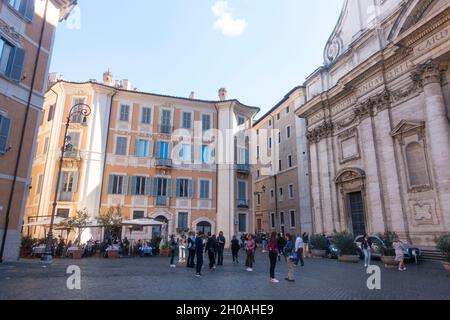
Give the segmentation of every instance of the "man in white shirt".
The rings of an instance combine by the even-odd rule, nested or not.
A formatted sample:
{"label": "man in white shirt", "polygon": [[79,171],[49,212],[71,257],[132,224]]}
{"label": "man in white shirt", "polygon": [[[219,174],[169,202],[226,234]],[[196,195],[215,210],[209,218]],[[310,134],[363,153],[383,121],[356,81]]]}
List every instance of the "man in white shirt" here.
{"label": "man in white shirt", "polygon": [[303,253],[303,240],[301,236],[302,235],[297,235],[297,237],[295,243],[295,251],[297,255],[297,260],[295,264],[297,267],[300,260],[301,263],[302,268],[304,266]]}

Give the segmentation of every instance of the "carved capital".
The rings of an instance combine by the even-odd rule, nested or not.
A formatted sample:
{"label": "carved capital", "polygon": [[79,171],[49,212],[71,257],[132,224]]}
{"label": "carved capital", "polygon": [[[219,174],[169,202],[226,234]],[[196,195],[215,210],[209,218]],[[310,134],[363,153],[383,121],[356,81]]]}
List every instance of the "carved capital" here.
{"label": "carved capital", "polygon": [[415,78],[416,77],[420,76],[420,81],[423,86],[434,83],[441,83],[441,72],[442,68],[439,63],[434,60],[430,59],[429,60],[422,64],[420,64],[414,74]]}
{"label": "carved capital", "polygon": [[307,132],[306,136],[308,140],[312,143],[316,143],[320,141],[320,140],[329,136],[333,133],[334,126],[332,122],[326,121],[325,120],[322,124],[311,130]]}

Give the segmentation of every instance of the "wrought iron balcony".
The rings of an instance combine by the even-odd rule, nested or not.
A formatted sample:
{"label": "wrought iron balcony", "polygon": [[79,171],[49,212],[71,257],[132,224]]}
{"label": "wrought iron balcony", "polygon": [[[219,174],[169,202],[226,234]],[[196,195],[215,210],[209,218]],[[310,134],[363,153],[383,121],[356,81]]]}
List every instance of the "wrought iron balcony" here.
{"label": "wrought iron balcony", "polygon": [[72,150],[70,151],[65,151],[64,155],[64,159],[82,161],[81,154],[80,150]]}
{"label": "wrought iron balcony", "polygon": [[247,174],[247,175],[250,174],[250,165],[248,164],[237,164],[236,167],[236,169],[238,173]]}
{"label": "wrought iron balcony", "polygon": [[155,166],[157,167],[168,168],[172,168],[172,159],[156,158],[155,162]]}
{"label": "wrought iron balcony", "polygon": [[159,133],[167,134],[171,134],[173,131],[173,127],[169,125],[159,125]]}
{"label": "wrought iron balcony", "polygon": [[241,208],[249,208],[249,200],[247,199],[239,199],[237,201],[238,203],[238,207]]}
{"label": "wrought iron balcony", "polygon": [[167,196],[156,196],[155,199],[155,206],[163,207],[167,207],[169,204],[169,197]]}

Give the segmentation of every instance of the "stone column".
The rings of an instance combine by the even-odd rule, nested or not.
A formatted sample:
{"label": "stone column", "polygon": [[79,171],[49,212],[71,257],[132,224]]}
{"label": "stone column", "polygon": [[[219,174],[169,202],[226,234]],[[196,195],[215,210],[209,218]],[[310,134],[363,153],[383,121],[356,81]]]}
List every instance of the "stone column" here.
{"label": "stone column", "polygon": [[449,121],[447,115],[447,111],[441,86],[441,78],[439,66],[435,61],[430,60],[420,66],[422,74],[422,81],[425,99],[426,124],[428,140],[428,144],[431,150],[431,161],[435,175],[436,184],[438,188],[438,192],[440,200],[440,205],[447,227],[446,229],[450,228],[450,130]]}

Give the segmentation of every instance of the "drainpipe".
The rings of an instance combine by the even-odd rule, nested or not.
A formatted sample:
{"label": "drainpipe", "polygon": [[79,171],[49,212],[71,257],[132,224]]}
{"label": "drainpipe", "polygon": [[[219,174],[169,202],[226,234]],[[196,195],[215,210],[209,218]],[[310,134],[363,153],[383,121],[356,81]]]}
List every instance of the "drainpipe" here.
{"label": "drainpipe", "polygon": [[[217,212],[218,206],[218,195],[219,195],[218,191],[218,187],[219,169],[219,165],[217,160],[217,156],[218,152],[219,151],[215,150],[215,154],[216,170],[215,174],[216,178],[216,190],[215,195],[216,199],[215,204],[216,210]],[[216,103],[214,106],[216,110],[216,120],[217,132],[219,129],[219,111]],[[218,147],[218,145],[217,136],[216,140],[216,144]],[[216,230],[217,228],[217,222],[216,223]],[[217,221],[217,217],[216,216],[216,221]]]}
{"label": "drainpipe", "polygon": [[[276,164],[274,164],[275,173],[274,176],[274,188],[275,188],[274,192],[275,208],[275,217],[279,216],[278,215],[278,194],[277,175],[278,169],[275,168]],[[275,117],[272,115],[270,115],[272,119],[272,124],[273,126],[272,133],[275,126]],[[272,140],[272,146],[273,150],[277,150],[274,148],[275,144],[275,138],[274,140],[271,134]],[[281,225],[280,223],[280,227],[281,229]],[[280,228],[280,232],[281,234],[281,230]]]}
{"label": "drainpipe", "polygon": [[40,34],[39,42],[35,59],[34,66],[31,83],[29,91],[28,99],[26,108],[25,117],[22,127],[19,145],[18,150],[18,154],[15,165],[14,176],[11,189],[9,196],[6,214],[5,217],[4,231],[0,251],[0,263],[4,262],[3,261],[3,257],[5,245],[8,229],[12,202],[15,191],[20,160],[20,156],[24,141],[25,131],[27,125],[33,92],[36,80],[38,63],[40,57],[44,34],[48,8],[49,0],[46,0],[42,24]]}
{"label": "drainpipe", "polygon": [[104,186],[106,166],[107,154],[108,142],[109,144],[110,131],[112,115],[113,100],[117,93],[117,90],[114,90],[113,94],[111,96],[110,107],[110,111],[108,120],[108,124],[106,137],[105,148],[105,152],[103,161],[103,165],[102,176],[100,193],[99,204],[99,214],[100,214],[102,203],[103,190]]}

